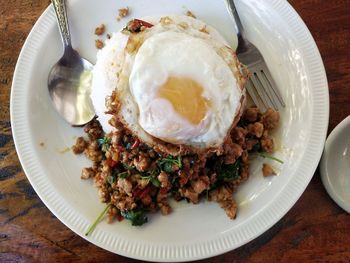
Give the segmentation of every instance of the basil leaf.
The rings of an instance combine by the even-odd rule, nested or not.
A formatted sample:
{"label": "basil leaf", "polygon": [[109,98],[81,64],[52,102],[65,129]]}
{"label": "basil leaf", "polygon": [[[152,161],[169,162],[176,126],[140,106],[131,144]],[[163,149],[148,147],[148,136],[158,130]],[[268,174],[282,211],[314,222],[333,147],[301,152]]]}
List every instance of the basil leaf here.
{"label": "basil leaf", "polygon": [[158,164],[162,170],[169,173],[173,171],[172,167],[174,166],[172,165],[177,165],[181,170],[182,166],[182,158],[181,156],[173,157],[175,156],[171,156],[164,158],[159,161],[158,160]]}
{"label": "basil leaf", "polygon": [[257,152],[261,151],[261,143],[259,142],[257,143],[252,147],[251,152]]}
{"label": "basil leaf", "polygon": [[128,177],[129,175],[129,174],[126,170],[126,172],[119,173],[118,176],[120,179],[124,179]]}
{"label": "basil leaf", "polygon": [[160,188],[161,184],[160,182],[157,178],[151,177],[150,181],[155,187]]}
{"label": "basil leaf", "polygon": [[236,179],[240,176],[241,162],[239,158],[234,164],[227,165],[223,165],[218,173],[218,179],[221,180],[228,181],[232,181]]}
{"label": "basil leaf", "polygon": [[107,179],[108,184],[112,185],[111,186],[115,183],[116,179],[113,175],[112,176],[108,176]]}
{"label": "basil leaf", "polygon": [[145,211],[142,209],[133,209],[135,210],[125,211],[121,211],[121,214],[125,219],[130,220],[133,226],[140,226],[147,222],[148,220],[148,219],[145,215]]}
{"label": "basil leaf", "polygon": [[106,137],[102,137],[104,138],[99,138],[97,141],[99,145],[100,146],[102,151],[104,152],[108,151],[111,145],[110,140]]}
{"label": "basil leaf", "polygon": [[135,166],[131,165],[133,166],[126,165],[128,164],[123,163],[123,167],[127,170],[131,170],[135,168]]}
{"label": "basil leaf", "polygon": [[145,173],[141,174],[141,178],[144,180],[148,180],[147,181],[152,183],[154,186],[159,188],[161,185],[158,179],[157,180],[157,176],[158,176],[160,172],[158,168],[155,168],[155,169],[151,171],[151,172],[147,174]]}
{"label": "basil leaf", "polygon": [[173,165],[173,164],[169,162],[165,162],[163,165],[163,169],[164,171],[169,173],[173,171],[172,167]]}

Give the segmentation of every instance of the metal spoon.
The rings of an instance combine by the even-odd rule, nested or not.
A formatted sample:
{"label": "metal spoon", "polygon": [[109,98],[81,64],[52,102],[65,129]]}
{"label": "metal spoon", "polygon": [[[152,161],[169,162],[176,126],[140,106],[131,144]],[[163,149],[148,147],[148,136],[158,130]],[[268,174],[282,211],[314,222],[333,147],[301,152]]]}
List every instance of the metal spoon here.
{"label": "metal spoon", "polygon": [[55,108],[66,121],[73,125],[79,126],[87,123],[94,118],[95,112],[90,98],[91,80],[92,76],[91,72],[93,65],[85,59],[81,58],[77,51],[72,48],[71,39],[66,10],[66,0],[51,0],[55,10],[64,47],[64,53],[62,57],[52,68],[48,77],[48,85],[49,93]]}

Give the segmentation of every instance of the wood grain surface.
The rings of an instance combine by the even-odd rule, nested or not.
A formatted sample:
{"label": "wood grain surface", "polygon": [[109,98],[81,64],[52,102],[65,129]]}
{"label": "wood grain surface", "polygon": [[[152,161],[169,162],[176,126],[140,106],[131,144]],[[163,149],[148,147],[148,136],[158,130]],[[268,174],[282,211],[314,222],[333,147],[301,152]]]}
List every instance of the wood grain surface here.
{"label": "wood grain surface", "polygon": [[[0,262],[136,262],[134,260],[115,255],[91,244],[76,235],[52,215],[35,193],[23,172],[15,150],[11,132],[9,106],[12,77],[18,55],[26,38],[34,23],[49,4],[49,0],[16,0],[12,1],[0,0],[0,163]],[[317,170],[309,186],[294,207],[277,223],[261,236],[242,247],[230,252],[201,262],[301,262],[308,261],[327,262],[331,261],[350,262],[350,215],[346,213],[333,202],[327,194],[320,180],[320,174]],[[330,94],[330,119],[329,132],[350,113],[350,0],[289,0],[290,4],[294,7],[303,19],[316,40],[326,68]]]}

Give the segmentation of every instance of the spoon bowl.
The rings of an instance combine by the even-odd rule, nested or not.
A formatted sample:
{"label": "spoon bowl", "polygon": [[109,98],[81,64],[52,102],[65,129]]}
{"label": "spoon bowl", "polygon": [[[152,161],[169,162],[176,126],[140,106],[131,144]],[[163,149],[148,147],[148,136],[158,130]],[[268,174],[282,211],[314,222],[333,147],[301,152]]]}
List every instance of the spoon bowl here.
{"label": "spoon bowl", "polygon": [[68,24],[65,0],[51,0],[56,13],[59,27],[61,34],[64,47],[64,53],[60,60],[52,67],[48,77],[48,87],[50,96],[54,107],[67,122],[75,126],[80,126],[85,124],[92,120],[95,116],[95,112],[93,106],[90,96],[92,75],[91,73],[93,66],[90,62],[82,58],[77,51],[72,48],[69,28]]}

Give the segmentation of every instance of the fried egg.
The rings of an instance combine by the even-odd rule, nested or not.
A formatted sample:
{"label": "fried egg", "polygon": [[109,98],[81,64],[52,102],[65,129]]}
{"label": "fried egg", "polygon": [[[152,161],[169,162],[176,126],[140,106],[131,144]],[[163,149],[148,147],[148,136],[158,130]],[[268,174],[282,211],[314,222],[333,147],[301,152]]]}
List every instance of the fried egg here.
{"label": "fried egg", "polygon": [[239,67],[239,63],[234,53],[217,31],[199,20],[185,16],[169,16],[156,20],[148,19],[154,26],[139,33],[132,34],[125,32],[115,33],[98,55],[96,65],[93,72],[92,100],[97,114],[104,130],[108,132],[112,130],[108,123],[109,117],[105,114],[104,97],[110,95],[115,89],[120,107],[118,114],[123,123],[137,136],[146,143],[153,145],[157,143],[159,139],[168,143],[185,145],[200,149],[220,147],[223,143],[230,129],[239,118],[245,99],[245,91],[243,87]]}

